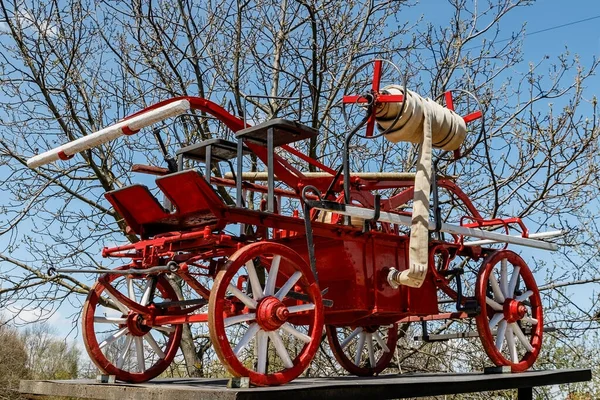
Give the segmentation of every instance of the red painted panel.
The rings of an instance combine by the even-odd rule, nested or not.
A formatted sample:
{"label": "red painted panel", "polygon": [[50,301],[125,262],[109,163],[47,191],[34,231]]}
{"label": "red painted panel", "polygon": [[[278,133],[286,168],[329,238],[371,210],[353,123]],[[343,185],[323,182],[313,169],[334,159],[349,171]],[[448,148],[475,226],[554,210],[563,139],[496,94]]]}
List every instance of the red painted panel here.
{"label": "red painted panel", "polygon": [[133,231],[140,234],[142,229],[142,225],[151,222],[166,218],[169,215],[155,197],[151,194],[146,186],[140,185],[134,185],[114,191],[106,192],[105,196],[119,214],[124,218],[126,222]]}
{"label": "red painted panel", "polygon": [[387,281],[387,276],[391,267],[401,271],[406,269],[407,264],[406,259],[406,255],[408,251],[408,242],[405,242],[398,246],[393,245],[379,241],[373,241],[373,259],[374,269],[373,274],[374,278],[372,288],[372,293],[374,293],[374,310],[376,314],[399,313],[406,311],[407,305],[407,291],[405,287],[400,287],[396,289],[392,288]]}
{"label": "red painted panel", "polygon": [[194,170],[188,170],[169,175],[155,180],[158,186],[172,203],[176,209],[176,214],[181,215],[192,213],[196,213],[205,210],[209,210],[214,213],[219,213],[220,209],[225,206],[223,202],[214,190],[198,172]]}

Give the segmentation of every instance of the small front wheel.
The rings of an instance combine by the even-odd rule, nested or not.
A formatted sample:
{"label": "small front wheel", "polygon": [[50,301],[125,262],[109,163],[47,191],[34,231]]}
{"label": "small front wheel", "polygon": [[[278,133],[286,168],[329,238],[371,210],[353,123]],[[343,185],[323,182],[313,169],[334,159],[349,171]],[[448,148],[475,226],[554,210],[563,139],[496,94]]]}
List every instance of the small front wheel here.
{"label": "small front wheel", "polygon": [[249,378],[251,384],[259,386],[281,385],[295,379],[306,369],[318,350],[323,330],[323,307],[321,294],[309,266],[296,252],[281,244],[269,242],[260,242],[245,246],[232,255],[224,267],[217,274],[209,300],[209,327],[211,339],[216,353],[223,364],[233,376]]}
{"label": "small front wheel", "polygon": [[115,375],[118,380],[135,383],[145,382],[158,376],[168,368],[177,353],[182,335],[182,325],[147,325],[153,314],[166,314],[174,309],[162,309],[152,306],[153,301],[159,302],[178,301],[176,293],[164,276],[141,276],[106,274],[94,284],[83,307],[83,322],[82,331],[84,343],[90,358],[101,371],[107,374]]}
{"label": "small front wheel", "polygon": [[359,376],[372,376],[380,373],[388,366],[394,355],[398,338],[398,324],[394,324],[387,326],[371,326],[343,327],[327,326],[327,335],[329,343],[335,357],[342,367],[352,374]]}
{"label": "small front wheel", "polygon": [[510,366],[513,372],[525,371],[531,367],[537,358],[541,349],[543,329],[543,315],[540,294],[531,270],[520,256],[510,250],[501,250],[493,253],[484,260],[478,275],[476,287],[476,298],[481,308],[481,312],[476,318],[477,327],[484,349],[494,364],[498,366]]}

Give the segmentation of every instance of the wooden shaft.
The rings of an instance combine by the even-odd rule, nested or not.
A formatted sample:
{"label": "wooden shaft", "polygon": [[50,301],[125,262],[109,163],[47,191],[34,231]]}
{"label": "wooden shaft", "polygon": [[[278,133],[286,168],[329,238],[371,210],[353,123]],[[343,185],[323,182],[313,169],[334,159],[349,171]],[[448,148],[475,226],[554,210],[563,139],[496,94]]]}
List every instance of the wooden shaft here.
{"label": "wooden shaft", "polygon": [[[353,177],[356,177],[367,180],[384,181],[405,181],[414,180],[416,174],[407,172],[357,172],[349,174]],[[244,172],[242,175],[242,181],[268,181],[268,176],[267,172]],[[333,175],[326,172],[303,172],[303,175],[307,178],[333,178]],[[438,179],[455,179],[455,176],[438,176]],[[234,179],[230,172],[223,175],[227,179]]]}
{"label": "wooden shaft", "polygon": [[[536,248],[546,250],[555,251],[559,248],[556,244],[534,239],[512,236],[494,232],[486,231],[476,228],[468,228],[464,226],[442,223],[440,231],[462,236],[489,240],[500,243],[506,243]],[[371,209],[353,206],[344,205],[341,209],[339,204],[333,202],[331,208],[326,207],[326,201],[319,205],[313,206],[314,209],[361,218],[366,220],[375,218],[375,212]],[[381,211],[379,217],[379,221],[387,222],[400,225],[411,226],[412,222],[411,217],[401,215],[394,213]],[[430,231],[435,230],[435,223],[430,221],[429,226]],[[553,232],[549,235],[553,236],[555,232]]]}

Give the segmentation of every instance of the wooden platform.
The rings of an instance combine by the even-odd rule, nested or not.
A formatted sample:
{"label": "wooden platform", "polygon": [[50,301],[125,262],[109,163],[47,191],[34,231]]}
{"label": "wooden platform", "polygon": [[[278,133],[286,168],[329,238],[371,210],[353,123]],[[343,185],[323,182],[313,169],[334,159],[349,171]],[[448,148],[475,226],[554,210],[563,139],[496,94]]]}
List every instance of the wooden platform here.
{"label": "wooden platform", "polygon": [[368,378],[348,377],[322,378],[301,378],[287,385],[277,387],[241,389],[226,389],[227,379],[159,379],[143,384],[112,383],[98,383],[92,380],[39,381],[27,380],[21,381],[20,390],[26,397],[35,398],[50,396],[57,396],[109,400],[212,400],[247,399],[274,400],[291,399],[295,400],[316,399],[370,399],[368,400],[418,397],[497,390],[519,389],[519,399],[530,399],[532,387],[587,381],[591,380],[591,370],[586,369],[563,370],[531,371],[518,374],[485,374],[481,373],[459,374],[418,374],[386,375]]}

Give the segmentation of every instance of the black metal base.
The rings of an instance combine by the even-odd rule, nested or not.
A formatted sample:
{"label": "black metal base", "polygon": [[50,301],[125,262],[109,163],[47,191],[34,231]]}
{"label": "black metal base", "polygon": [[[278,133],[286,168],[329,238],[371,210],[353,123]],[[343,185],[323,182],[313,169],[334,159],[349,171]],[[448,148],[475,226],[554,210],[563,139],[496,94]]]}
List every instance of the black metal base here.
{"label": "black metal base", "polygon": [[60,396],[78,398],[110,399],[125,398],[132,400],[165,399],[173,400],[230,399],[280,400],[287,397],[295,400],[316,399],[386,399],[409,398],[464,393],[517,389],[521,400],[532,399],[532,387],[571,383],[591,380],[591,369],[567,370],[532,371],[512,374],[486,374],[480,373],[458,374],[418,374],[386,375],[368,378],[348,377],[324,378],[300,378],[285,386],[262,388],[226,388],[228,379],[159,379],[143,384],[105,384],[90,380],[52,381],[21,381],[20,392],[27,397],[52,396]]}

